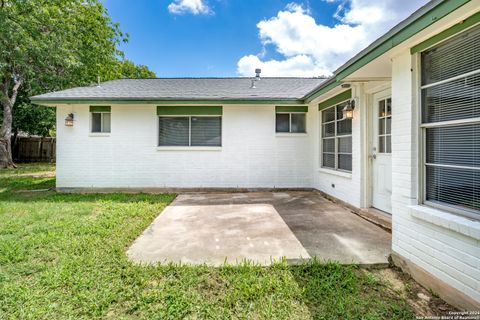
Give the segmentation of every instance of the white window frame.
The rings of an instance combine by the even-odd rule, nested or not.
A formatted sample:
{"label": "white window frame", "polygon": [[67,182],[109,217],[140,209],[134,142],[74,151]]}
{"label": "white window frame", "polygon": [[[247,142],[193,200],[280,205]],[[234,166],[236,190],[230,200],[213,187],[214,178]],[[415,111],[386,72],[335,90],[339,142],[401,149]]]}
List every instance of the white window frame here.
{"label": "white window frame", "polygon": [[[427,129],[432,128],[442,128],[452,126],[474,124],[480,124],[480,117],[474,118],[426,123],[422,123],[423,111],[422,90],[433,87],[480,73],[480,69],[428,84],[422,85],[422,67],[421,54],[423,51],[416,54],[416,63],[417,73],[416,81],[418,84],[418,95],[416,100],[419,106],[417,114],[419,127],[419,155],[418,159],[419,171],[419,203],[424,205],[457,215],[478,220],[480,216],[478,211],[465,208],[453,205],[445,204],[438,202],[428,201],[426,191],[427,191],[426,184],[427,183],[426,168],[428,166],[447,167],[451,168],[480,170],[480,168],[475,168],[463,166],[449,165],[429,163],[426,162],[427,157],[426,152],[426,137]],[[424,51],[431,49],[427,47]]]}
{"label": "white window frame", "polygon": [[[157,148],[162,149],[180,149],[184,148],[193,149],[215,149],[223,147],[223,116],[219,115],[157,115]],[[198,118],[203,117],[214,118],[212,117],[220,118],[220,145],[214,146],[191,146],[191,121],[192,117]],[[160,145],[159,126],[159,118],[189,118],[189,132],[188,134],[189,144],[184,146],[174,146]]]}
{"label": "white window frame", "polygon": [[[352,149],[353,147],[353,122],[352,125],[352,132],[348,135],[337,135],[337,123],[343,119],[337,119],[337,109],[336,111],[337,106],[343,104],[351,99],[347,99],[329,107],[325,108],[320,111],[320,165],[322,169],[329,170],[337,172],[342,172],[350,174],[353,172],[353,149],[351,153],[338,153],[338,138],[352,137]],[[335,168],[324,166],[323,161],[323,157],[324,153],[323,148],[324,139],[334,139],[334,143],[335,149],[334,153],[335,163]],[[347,170],[338,168],[338,154],[352,155],[352,170]],[[323,123],[323,112],[335,107],[335,120]],[[335,134],[334,136],[326,137],[323,136],[323,126],[330,123],[334,123],[334,130]],[[332,154],[331,152],[327,152],[327,154]]]}
{"label": "white window frame", "polygon": [[[306,134],[308,129],[307,128],[307,112],[276,112],[275,115],[275,121],[278,114],[288,114],[289,116],[289,131],[287,132],[276,131],[276,122],[275,125],[275,130],[276,134]],[[292,132],[292,114],[304,114],[305,116],[305,131],[303,132]]]}
{"label": "white window frame", "polygon": [[[91,111],[90,114],[90,133],[93,134],[107,135],[111,133],[111,111],[100,111],[102,112],[95,111]],[[93,114],[101,114],[100,122],[100,126],[101,130],[99,131],[93,131]],[[110,114],[110,131],[104,131],[103,124],[103,120],[104,114]]]}

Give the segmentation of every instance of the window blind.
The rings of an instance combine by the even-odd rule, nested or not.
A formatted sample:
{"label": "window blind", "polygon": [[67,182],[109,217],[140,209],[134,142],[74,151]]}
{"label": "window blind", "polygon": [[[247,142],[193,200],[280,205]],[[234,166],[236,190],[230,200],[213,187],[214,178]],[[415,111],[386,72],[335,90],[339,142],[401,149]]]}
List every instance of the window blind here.
{"label": "window blind", "polygon": [[189,117],[159,117],[159,146],[189,146]]}
{"label": "window blind", "polygon": [[191,117],[191,146],[221,146],[221,117]]}
{"label": "window blind", "polygon": [[427,51],[422,54],[422,85],[425,85],[448,79],[480,69],[480,44],[479,39],[480,31],[480,27],[477,26]]}
{"label": "window blind", "polygon": [[470,216],[480,217],[480,67],[480,27],[475,27],[422,53],[422,129],[424,137],[425,200],[431,203],[449,207],[460,213]]}

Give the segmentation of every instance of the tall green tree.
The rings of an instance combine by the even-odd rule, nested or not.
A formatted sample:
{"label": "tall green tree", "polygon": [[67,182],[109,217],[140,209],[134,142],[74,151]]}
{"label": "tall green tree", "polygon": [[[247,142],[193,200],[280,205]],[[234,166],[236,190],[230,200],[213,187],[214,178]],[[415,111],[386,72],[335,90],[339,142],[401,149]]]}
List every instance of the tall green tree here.
{"label": "tall green tree", "polygon": [[[0,130],[0,167],[13,167],[10,141],[13,127],[13,110],[21,99],[18,115],[20,116],[25,109],[31,108],[25,98],[32,95],[50,91],[63,89],[67,87],[92,84],[99,76],[104,80],[122,77],[121,69],[124,65],[123,54],[118,48],[120,43],[127,40],[127,35],[121,32],[118,24],[113,23],[106,10],[99,0],[0,0],[0,101],[3,111],[2,122]],[[51,118],[51,111],[45,111],[44,117],[50,112]]]}
{"label": "tall green tree", "polygon": [[[17,98],[16,104],[13,110],[13,116],[12,133],[14,137],[19,133],[25,133],[33,135],[48,136],[53,136],[56,132],[56,117],[55,108],[30,104],[29,97],[35,94],[28,91],[22,90]],[[147,66],[134,64],[132,61],[126,59],[124,60],[118,60],[114,72],[112,79],[125,78],[151,78],[156,77],[156,74],[150,70]],[[77,85],[73,83],[68,86]],[[105,80],[112,80],[110,79],[102,79]]]}

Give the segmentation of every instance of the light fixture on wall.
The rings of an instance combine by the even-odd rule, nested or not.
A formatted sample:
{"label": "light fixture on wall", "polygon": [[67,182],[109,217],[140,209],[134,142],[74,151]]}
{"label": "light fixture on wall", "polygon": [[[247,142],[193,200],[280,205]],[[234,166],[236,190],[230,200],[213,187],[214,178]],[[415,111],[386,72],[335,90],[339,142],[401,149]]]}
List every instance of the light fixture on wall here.
{"label": "light fixture on wall", "polygon": [[343,115],[343,119],[353,119],[355,104],[355,100],[349,100],[346,104],[346,105],[342,111]]}
{"label": "light fixture on wall", "polygon": [[65,126],[73,126],[74,122],[74,115],[73,113],[69,113],[65,119]]}

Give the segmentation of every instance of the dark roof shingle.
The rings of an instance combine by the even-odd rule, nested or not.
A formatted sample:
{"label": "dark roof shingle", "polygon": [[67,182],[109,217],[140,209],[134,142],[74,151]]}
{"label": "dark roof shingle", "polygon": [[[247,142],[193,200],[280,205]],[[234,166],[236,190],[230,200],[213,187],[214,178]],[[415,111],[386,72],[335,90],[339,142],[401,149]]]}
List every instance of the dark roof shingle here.
{"label": "dark roof shingle", "polygon": [[103,82],[99,86],[79,87],[40,95],[32,97],[32,101],[36,101],[97,100],[257,100],[301,99],[308,93],[320,85],[326,79],[318,78],[271,78],[267,77],[255,82],[255,88],[251,88],[252,78],[165,78],[143,79],[122,79]]}

